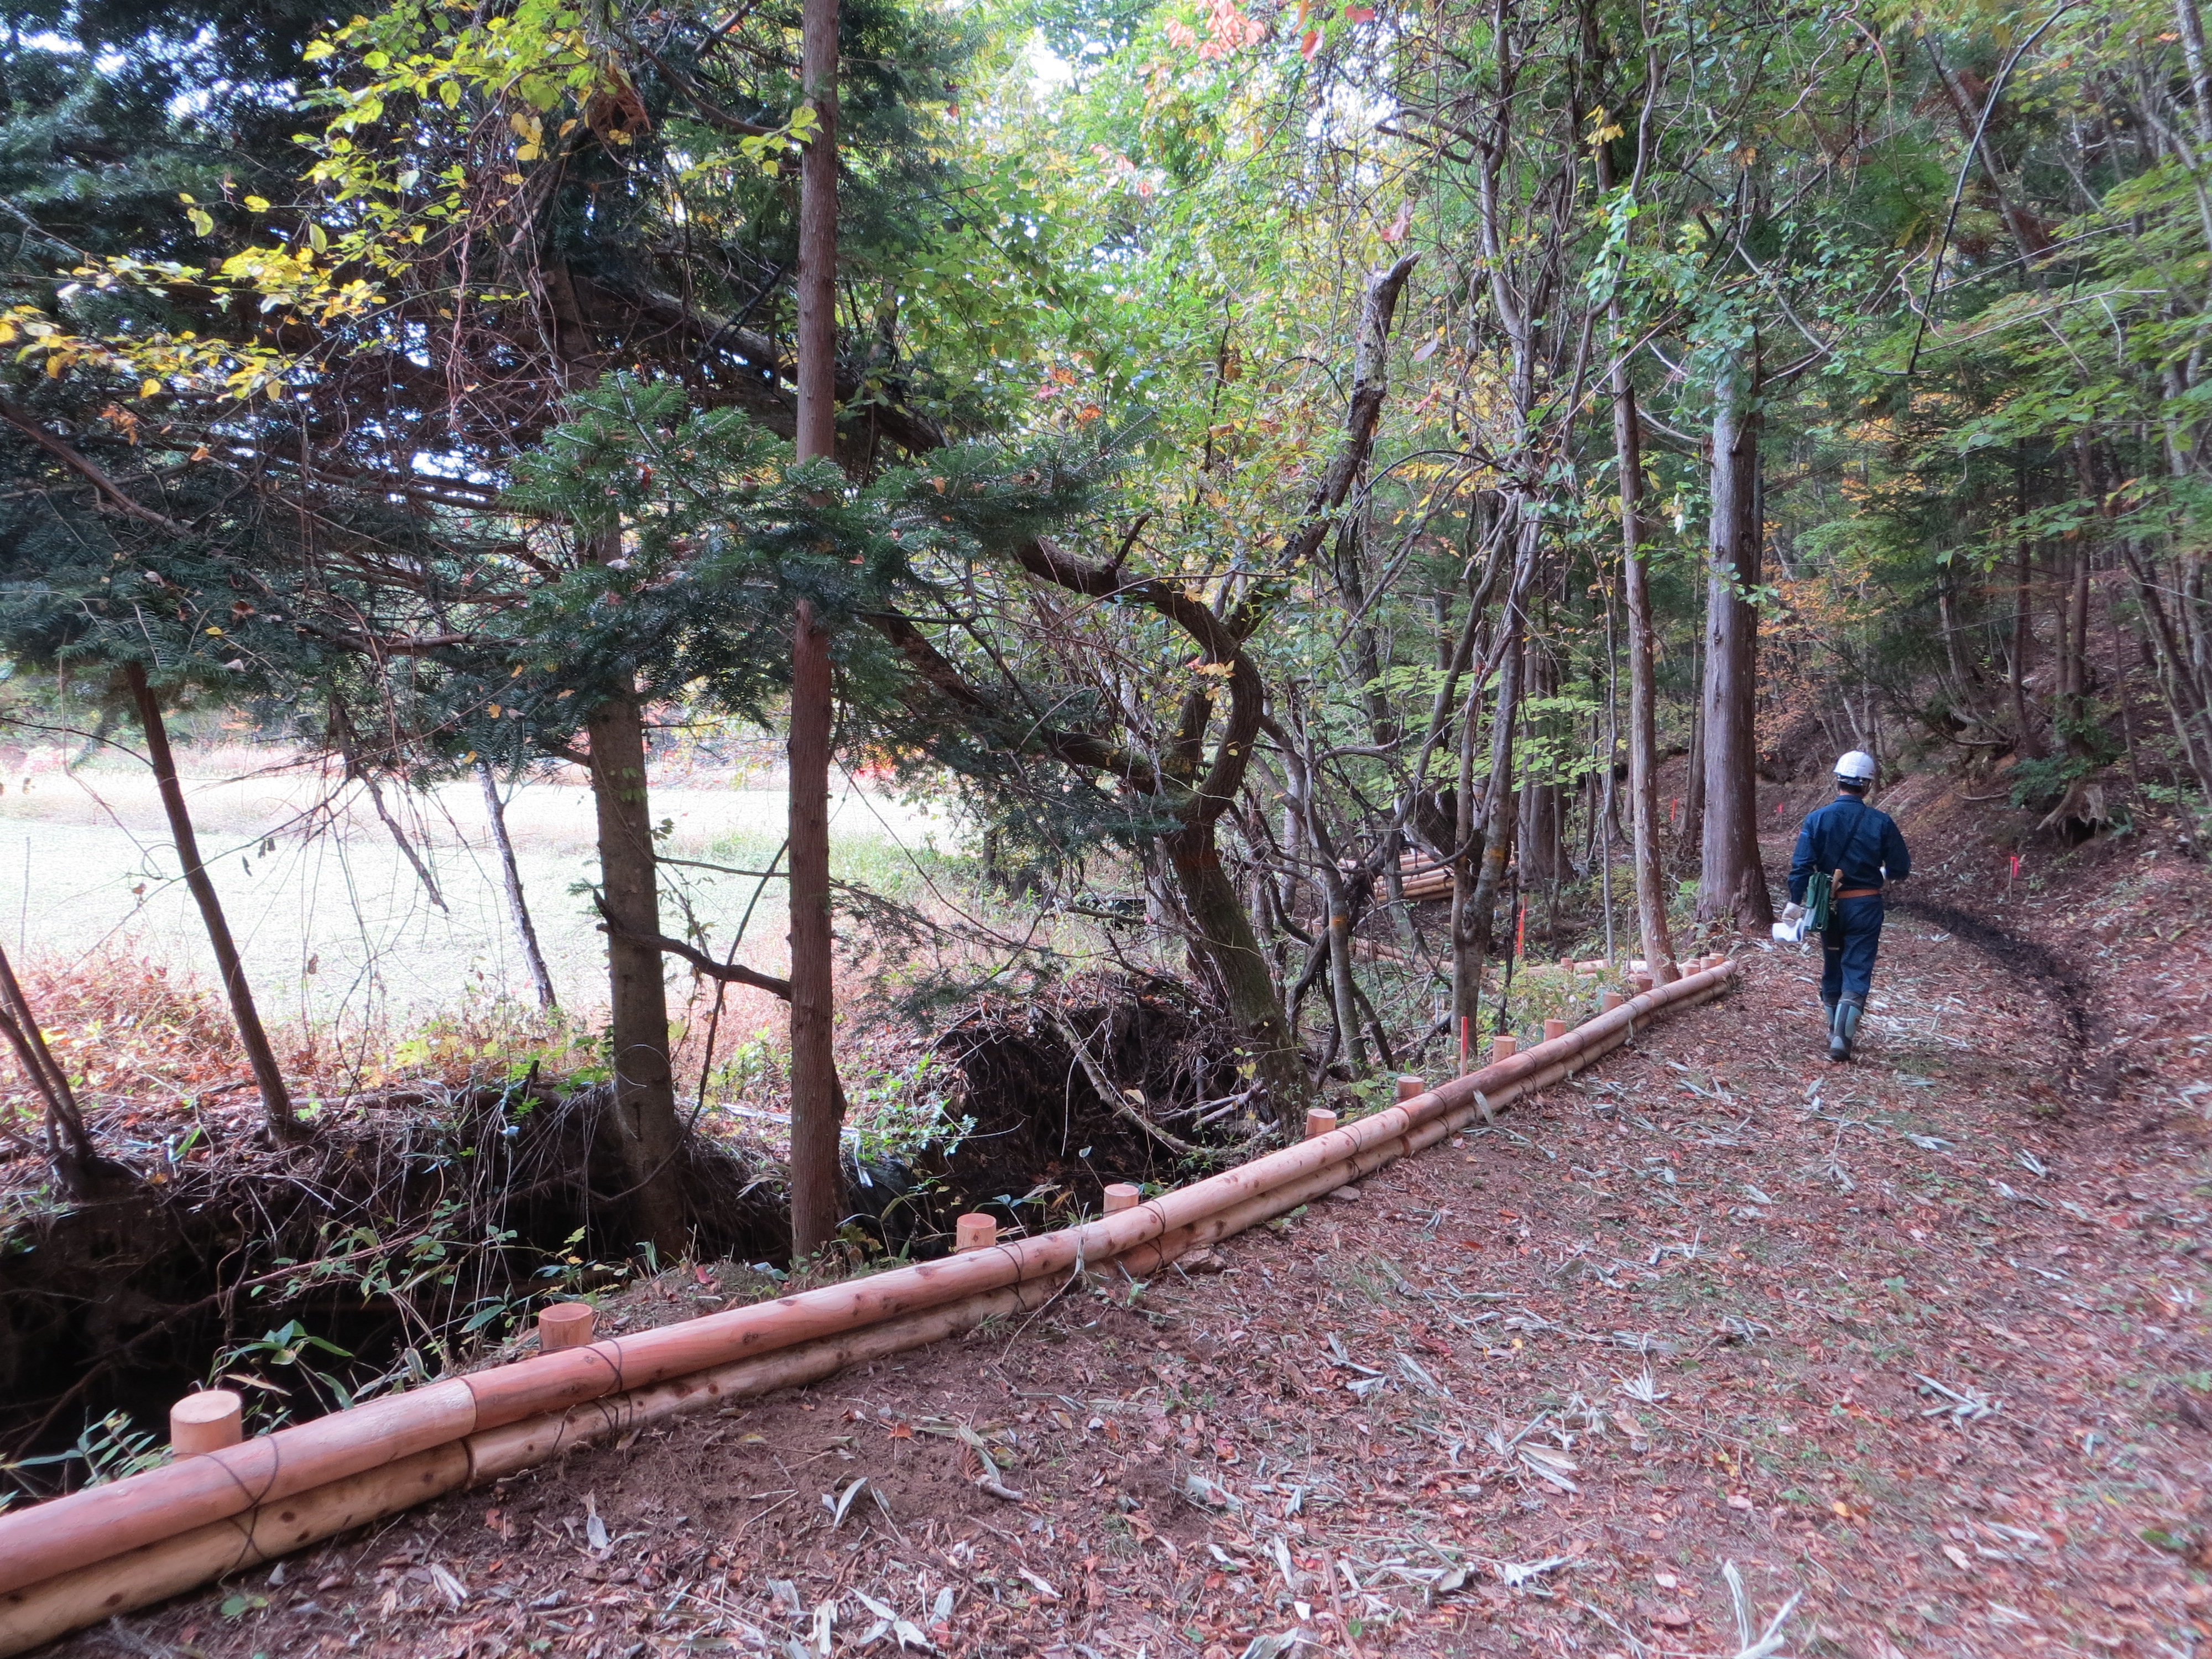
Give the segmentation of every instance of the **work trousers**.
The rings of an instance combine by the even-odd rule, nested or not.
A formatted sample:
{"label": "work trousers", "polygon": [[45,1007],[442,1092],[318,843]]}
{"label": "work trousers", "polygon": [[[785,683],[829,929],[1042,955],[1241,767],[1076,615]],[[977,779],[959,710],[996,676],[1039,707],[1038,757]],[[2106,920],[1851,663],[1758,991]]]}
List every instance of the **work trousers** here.
{"label": "work trousers", "polygon": [[1831,924],[1821,934],[1824,961],[1821,991],[1824,1002],[1832,1004],[1844,998],[1863,1003],[1869,994],[1884,920],[1884,899],[1879,895],[1837,901]]}

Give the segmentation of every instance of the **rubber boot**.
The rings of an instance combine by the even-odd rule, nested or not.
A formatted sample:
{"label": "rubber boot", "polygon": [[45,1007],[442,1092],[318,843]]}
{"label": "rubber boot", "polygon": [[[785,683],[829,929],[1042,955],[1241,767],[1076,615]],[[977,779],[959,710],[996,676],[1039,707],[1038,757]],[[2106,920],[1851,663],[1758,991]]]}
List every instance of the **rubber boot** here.
{"label": "rubber boot", "polygon": [[1844,1062],[1850,1060],[1857,1027],[1863,1011],[1863,1003],[1847,997],[1838,1005],[1832,1020],[1830,1042],[1830,1056],[1832,1061]]}

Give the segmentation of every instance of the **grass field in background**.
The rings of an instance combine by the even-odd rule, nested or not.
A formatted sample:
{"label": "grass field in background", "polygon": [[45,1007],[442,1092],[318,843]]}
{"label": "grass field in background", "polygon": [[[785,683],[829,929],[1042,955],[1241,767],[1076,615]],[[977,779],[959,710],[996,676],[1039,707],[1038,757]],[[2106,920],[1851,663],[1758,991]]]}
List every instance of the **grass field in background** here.
{"label": "grass field in background", "polygon": [[[415,795],[386,786],[386,799],[437,884],[445,908],[436,907],[362,791],[314,775],[266,771],[266,755],[239,749],[181,757],[200,843],[267,1017],[290,1024],[400,1029],[479,1000],[533,1001],[475,781]],[[214,983],[214,965],[147,770],[125,759],[64,769],[32,765],[0,770],[0,938],[23,957],[62,965],[117,952]],[[590,791],[574,783],[532,782],[514,791],[507,813],[527,896],[559,995],[574,1012],[589,1018],[605,1002],[604,942],[581,884],[596,880],[595,821]],[[850,787],[832,798],[833,866],[841,877],[903,897],[927,891],[919,869],[938,867],[959,841],[952,818]],[[692,777],[653,788],[653,817],[671,825],[661,849],[677,858],[758,870],[775,856],[784,836],[784,792]],[[720,950],[753,892],[755,881],[700,870],[673,870]],[[764,971],[782,972],[787,960],[785,893],[779,879],[763,890],[738,959]],[[678,907],[665,902],[664,930],[679,931]]]}

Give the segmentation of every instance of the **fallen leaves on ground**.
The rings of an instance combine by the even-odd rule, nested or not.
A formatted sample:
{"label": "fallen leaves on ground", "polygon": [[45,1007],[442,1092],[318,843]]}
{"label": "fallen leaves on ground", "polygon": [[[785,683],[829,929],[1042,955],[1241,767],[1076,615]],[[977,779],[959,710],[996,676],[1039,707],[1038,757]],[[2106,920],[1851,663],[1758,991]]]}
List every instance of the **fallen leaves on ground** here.
{"label": "fallen leaves on ground", "polygon": [[[2133,901],[2081,885],[1996,917],[2021,934],[2080,933],[2080,905],[2108,902],[2090,1054],[2070,1053],[2048,993],[1936,927],[1894,915],[1858,1065],[1822,1058],[1813,956],[1751,951],[1740,989],[1434,1154],[1368,1176],[1357,1196],[1218,1244],[1220,1272],[1133,1285],[1109,1274],[1036,1316],[736,1409],[743,1425],[693,1419],[449,1501],[319,1550],[275,1588],[265,1572],[129,1623],[129,1636],[234,1659],[260,1652],[383,1655],[931,1652],[948,1656],[1558,1655],[2141,1656],[2195,1652],[2212,1636],[2212,1437],[2190,1409],[2212,1386],[2203,1300],[2208,1170],[2203,1019],[2149,1018],[2132,988],[2207,984],[2203,950],[2162,937],[2204,911],[2192,881]],[[961,1458],[1019,1487],[1018,1502],[981,1492]]]}

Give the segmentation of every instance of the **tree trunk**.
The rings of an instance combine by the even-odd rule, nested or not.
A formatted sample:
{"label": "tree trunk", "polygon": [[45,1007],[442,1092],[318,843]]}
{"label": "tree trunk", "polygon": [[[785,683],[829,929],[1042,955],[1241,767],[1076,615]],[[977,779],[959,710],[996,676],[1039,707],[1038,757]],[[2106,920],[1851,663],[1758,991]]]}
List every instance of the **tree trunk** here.
{"label": "tree trunk", "polygon": [[1328,906],[1328,929],[1331,957],[1329,969],[1332,1000],[1346,1057],[1355,1077],[1364,1077],[1369,1062],[1358,1017],[1358,999],[1352,963],[1352,895],[1349,890],[1346,867],[1332,862],[1322,864]]}
{"label": "tree trunk", "polygon": [[1470,977],[1464,941],[1472,930],[1471,906],[1482,851],[1481,826],[1474,785],[1474,758],[1479,749],[1479,694],[1469,694],[1461,714],[1454,834],[1450,843],[1452,882],[1448,928],[1451,957],[1451,1038],[1462,1072],[1472,1069],[1480,997],[1480,980]]}
{"label": "tree trunk", "polygon": [[1486,797],[1481,850],[1473,888],[1462,912],[1455,916],[1458,955],[1455,963],[1455,993],[1466,998],[1465,1013],[1479,1012],[1482,978],[1494,945],[1494,914],[1514,851],[1517,825],[1517,793],[1512,787],[1511,728],[1520,695],[1518,667],[1502,669],[1492,750],[1492,775]]}
{"label": "tree trunk", "polygon": [[1937,586],[1939,623],[1942,633],[1947,661],[1958,704],[1958,712],[1966,718],[1979,720],[1978,701],[1974,693],[1978,678],[1976,667],[1966,659],[1958,637],[1963,625],[1959,622],[1954,580],[1947,568],[1938,573]]}
{"label": "tree trunk", "polygon": [[801,157],[795,340],[796,448],[799,459],[836,458],[836,408],[837,222],[838,0],[803,0],[802,90],[816,117],[816,128]]}
{"label": "tree trunk", "polygon": [[679,1251],[687,1243],[677,1159],[681,1135],[675,1104],[662,951],[653,941],[659,933],[656,865],[649,810],[642,713],[635,701],[624,699],[602,704],[586,723],[601,872],[601,903],[607,922],[616,1139],[623,1185],[620,1194],[640,1242],[649,1241],[664,1252]]}
{"label": "tree trunk", "polygon": [[2192,89],[2191,111],[2199,143],[2212,147],[2212,70],[2208,70],[2208,57],[2202,20],[2194,0],[2176,0],[2176,15]]}
{"label": "tree trunk", "polygon": [[[1529,513],[1516,529],[1516,571],[1506,600],[1496,656],[1500,666],[1490,736],[1490,774],[1484,788],[1481,808],[1461,838],[1464,854],[1454,890],[1452,919],[1454,1024],[1471,1060],[1478,1031],[1482,978],[1493,941],[1493,915],[1514,845],[1517,804],[1513,763],[1514,738],[1520,711],[1525,623],[1524,608],[1540,541],[1541,521]],[[1470,768],[1462,761],[1462,787],[1468,795]],[[1464,872],[1472,864],[1472,880]]]}
{"label": "tree trunk", "polygon": [[811,605],[799,606],[789,737],[792,1153],[791,1187],[794,1259],[805,1259],[835,1239],[845,1217],[841,1152],[842,1115],[833,1045],[834,987],[828,826],[828,781],[833,708],[829,635],[816,623]]}
{"label": "tree trunk", "polygon": [[1711,503],[1704,719],[1705,793],[1698,919],[1706,921],[1730,919],[1741,929],[1764,933],[1774,919],[1758,841],[1755,712],[1758,612],[1749,596],[1760,580],[1759,559],[1763,530],[1758,517],[1759,428],[1756,373],[1740,351],[1726,357],[1717,386],[1712,434]]}
{"label": "tree trunk", "polygon": [[1703,693],[1705,654],[1701,640],[1694,666],[1699,693],[1692,704],[1692,720],[1683,806],[1683,819],[1677,845],[1685,857],[1701,851],[1705,799],[1705,726]]}
{"label": "tree trunk", "polygon": [[1233,1021],[1243,1035],[1239,1070],[1261,1085],[1267,1113],[1279,1126],[1287,1129],[1311,1092],[1304,1061],[1291,1033],[1276,988],[1249,917],[1219,860],[1212,822],[1204,821],[1174,833],[1163,840],[1194,928],[1194,945],[1218,979]]}
{"label": "tree trunk", "polygon": [[2029,758],[2042,758],[2043,746],[2031,719],[2025,687],[2033,645],[2033,580],[2031,544],[2024,537],[2017,546],[2014,590],[2015,605],[2011,655],[2009,690],[2018,744],[2021,756]]}
{"label": "tree trunk", "polygon": [[128,1167],[100,1155],[64,1069],[54,1059],[36,1015],[21,990],[4,951],[0,950],[0,1028],[34,1091],[45,1103],[49,1163],[58,1189],[66,1196],[82,1200],[137,1184]]}
{"label": "tree trunk", "polygon": [[505,894],[540,1008],[549,1012],[557,1007],[557,1000],[527,905],[495,776],[489,762],[479,758],[474,765],[484,799],[489,823],[501,865]]}
{"label": "tree trunk", "polygon": [[2077,545],[2075,550],[2066,603],[2067,611],[2064,705],[2068,717],[2066,747],[2075,751],[2086,750],[2088,746],[2087,730],[2090,721],[2088,700],[2093,683],[2088,658],[2089,603],[2091,583],[2091,549]]}
{"label": "tree trunk", "polygon": [[161,709],[141,664],[126,665],[125,679],[135,702],[161,798],[187,886],[201,914],[240,1036],[271,1131],[282,1138],[295,1138],[301,1133],[272,1047],[264,1028],[217,894],[204,865],[172,754]]}
{"label": "tree trunk", "polygon": [[1551,887],[1562,879],[1565,861],[1562,842],[1561,793],[1558,786],[1544,781],[1524,786],[1520,811],[1521,869],[1524,890],[1531,893]]}
{"label": "tree trunk", "polygon": [[[2185,641],[2169,616],[2160,592],[2162,585],[2154,568],[2146,566],[2124,543],[2122,550],[2135,583],[2140,608],[2148,624],[2148,635],[2159,668],[2156,678],[2177,737],[2202,793],[2212,800],[2212,737],[2204,733],[2206,706],[2190,672],[2191,660]],[[2192,843],[2197,839],[2200,830],[2192,811],[2186,818]]]}
{"label": "tree trunk", "polygon": [[[844,1216],[841,1154],[842,1101],[833,1047],[834,1000],[828,808],[833,694],[829,635],[808,603],[801,602],[795,617],[788,764],[790,861],[792,1204],[794,1260],[812,1255],[836,1237]],[[803,88],[817,121],[802,159],[796,331],[797,455],[799,461],[836,458],[835,374],[836,355],[838,0],[803,0]]]}
{"label": "tree trunk", "polygon": [[1678,977],[1672,955],[1664,872],[1660,860],[1657,821],[1655,638],[1648,568],[1640,551],[1642,483],[1639,422],[1626,362],[1616,361],[1613,375],[1613,410],[1621,509],[1625,593],[1629,627],[1630,701],[1629,722],[1629,787],[1637,903],[1643,954],[1656,986]]}
{"label": "tree trunk", "polygon": [[[1523,891],[1533,892],[1560,879],[1564,863],[1559,788],[1555,782],[1532,777],[1522,785],[1519,814],[1520,868]],[[1557,693],[1556,666],[1549,654],[1533,641],[1523,642],[1527,660],[1523,680],[1528,700],[1542,701]],[[1527,735],[1535,738],[1556,735],[1547,730],[1531,729]],[[1556,715],[1541,715],[1546,728],[1556,723]]]}
{"label": "tree trunk", "polygon": [[[599,903],[608,939],[609,1021],[614,1102],[611,1121],[620,1188],[593,1199],[608,1212],[602,1225],[629,1224],[629,1239],[674,1255],[690,1242],[678,1163],[683,1133],[676,1110],[663,952],[660,948],[656,851],[653,842],[643,713],[634,696],[609,701],[590,714],[586,728],[600,866]],[[553,329],[549,344],[564,389],[574,391],[592,382],[605,365],[576,299],[574,275],[565,259],[548,255],[543,264]],[[605,565],[621,556],[623,532],[619,520],[585,534],[580,553],[590,563]]]}
{"label": "tree trunk", "polygon": [[[2088,653],[2089,595],[2094,540],[2086,535],[2067,544],[2066,583],[2059,599],[2058,694],[2053,706],[2054,734],[2065,752],[2080,757],[2090,751],[2088,696],[2091,687]],[[2103,480],[2112,473],[2087,435],[2077,434],[2073,446],[2080,489],[2094,505],[2093,522],[2100,537],[2111,535],[2111,512]]]}
{"label": "tree trunk", "polygon": [[1398,726],[1386,690],[1379,682],[1382,668],[1382,648],[1369,603],[1370,575],[1366,567],[1371,497],[1358,513],[1347,514],[1340,526],[1334,546],[1336,581],[1347,613],[1354,618],[1346,641],[1361,702],[1367,717],[1370,738],[1378,748],[1389,748],[1396,739]]}

